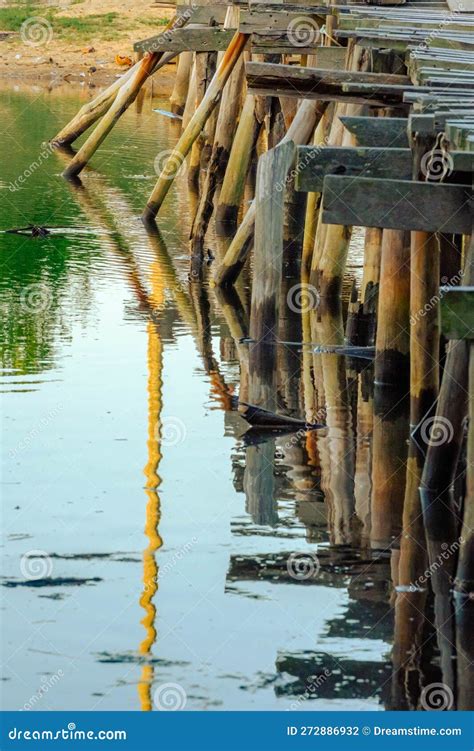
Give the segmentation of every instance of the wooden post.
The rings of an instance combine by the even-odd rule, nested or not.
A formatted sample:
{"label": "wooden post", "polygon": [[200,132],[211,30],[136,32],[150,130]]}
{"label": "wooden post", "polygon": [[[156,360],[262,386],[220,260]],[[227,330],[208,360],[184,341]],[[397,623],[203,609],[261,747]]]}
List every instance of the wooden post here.
{"label": "wooden post", "polygon": [[216,230],[223,234],[228,234],[230,228],[236,226],[239,207],[244,193],[245,183],[252,154],[256,144],[263,120],[256,111],[257,98],[251,95],[247,95],[242,110],[227,165],[216,211]]}
{"label": "wooden post", "polygon": [[[255,201],[250,206],[229,248],[216,273],[215,278],[216,283],[223,286],[234,283],[241,271],[252,246],[255,218]],[[327,104],[312,100],[304,100],[299,107],[297,114],[280,145],[291,141],[298,145],[307,144],[315,128],[326,108]]]}
{"label": "wooden post", "polygon": [[[72,143],[89,128],[109,110],[119,91],[138,71],[143,63],[143,58],[131,68],[121,77],[105,90],[91,101],[84,105],[75,116],[51,141],[52,144],[58,146],[64,146]],[[153,73],[171,61],[177,55],[173,51],[163,55],[154,68]]]}
{"label": "wooden post", "polygon": [[193,53],[190,51],[185,51],[179,54],[174,87],[170,99],[171,112],[178,115],[182,115],[185,107],[189,86],[192,63],[193,63]]}
{"label": "wooden post", "polygon": [[190,76],[188,92],[183,114],[182,125],[182,132],[187,128],[195,111],[195,107],[197,94],[196,65],[195,54],[194,56]]}
{"label": "wooden post", "polygon": [[281,194],[285,187],[288,172],[294,160],[295,154],[295,146],[293,142],[285,142],[260,157],[257,173],[254,263],[250,328],[251,343],[249,349],[249,400],[250,404],[275,412],[277,408],[276,397],[276,379],[277,349],[275,345],[277,339],[279,300],[282,272],[284,207]]}
{"label": "wooden post", "polygon": [[474,479],[474,342],[470,341],[469,346],[469,428],[467,446],[467,471],[466,492],[464,504],[464,512],[459,559],[455,584],[456,641],[457,651],[458,701],[456,709],[472,711],[474,707],[474,645],[472,636],[474,631]]}
{"label": "wooden post", "polygon": [[250,35],[236,32],[218,67],[204,98],[191,120],[187,128],[181,136],[176,146],[171,153],[151,194],[143,214],[144,221],[153,221],[157,214],[170,188],[179,168],[205,124],[209,116],[218,103],[225,85],[235,65],[239,59]]}
{"label": "wooden post", "polygon": [[376,324],[381,262],[382,229],[368,227],[366,230],[364,246],[364,265],[361,292],[361,306],[358,329],[358,341],[361,346],[371,346],[375,345]]}
{"label": "wooden post", "polygon": [[[206,231],[214,208],[213,201],[216,190],[222,181],[228,161],[241,108],[242,91],[245,83],[243,59],[239,59],[236,63],[223,92],[217,120],[212,151],[206,171],[200,202],[191,233],[191,253],[196,266],[196,258],[202,259],[203,244]],[[240,12],[238,6],[229,6],[227,10],[224,28],[234,28],[239,26]]]}
{"label": "wooden post", "polygon": [[409,301],[410,279],[410,237],[408,233],[397,230],[383,230],[381,253],[381,261],[375,367],[375,384],[400,387],[401,390],[405,390],[408,382],[409,362]]}
{"label": "wooden post", "polygon": [[[195,54],[195,106],[194,111],[199,107],[205,95],[206,91],[215,72],[216,57],[215,53],[200,52]],[[187,178],[190,189],[197,191],[199,190],[199,181],[201,169],[201,157],[204,146],[204,133],[202,132],[192,145],[189,161]]]}
{"label": "wooden post", "polygon": [[148,53],[140,62],[138,68],[132,77],[123,84],[111,106],[95,129],[73,158],[63,174],[67,178],[75,177],[81,172],[122,115],[135,100],[143,84],[154,71],[163,53]]}

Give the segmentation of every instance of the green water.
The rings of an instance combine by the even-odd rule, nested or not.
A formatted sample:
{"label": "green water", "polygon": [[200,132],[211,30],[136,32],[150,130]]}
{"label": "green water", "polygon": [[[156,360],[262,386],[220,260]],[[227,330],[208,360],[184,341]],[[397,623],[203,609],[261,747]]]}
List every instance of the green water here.
{"label": "green water", "polygon": [[[59,95],[38,89],[2,90],[3,121],[0,230],[43,224],[52,231],[46,238],[1,234],[1,369],[3,468],[3,707],[10,709],[157,709],[169,683],[174,700],[190,709],[385,708],[390,685],[392,617],[388,594],[389,560],[374,583],[366,573],[360,585],[343,561],[349,546],[340,547],[334,570],[307,585],[287,575],[285,561],[289,554],[329,555],[328,515],[317,470],[309,460],[303,437],[246,447],[240,438],[245,426],[231,407],[231,396],[239,391],[239,364],[222,302],[207,285],[198,290],[187,282],[190,209],[185,175],[180,176],[163,206],[157,235],[147,235],[138,218],[156,177],[154,161],[177,141],[177,124],[152,112],[152,106],[167,107],[167,102],[146,100],[126,114],[76,186],[60,177],[69,157],[53,151],[35,168],[42,146],[76,111],[87,95],[73,87]],[[331,677],[312,689],[311,676],[327,671]],[[10,189],[27,168],[31,173],[17,190]],[[240,290],[242,307],[248,306],[248,291]],[[333,444],[333,461],[338,462],[337,439]]]}

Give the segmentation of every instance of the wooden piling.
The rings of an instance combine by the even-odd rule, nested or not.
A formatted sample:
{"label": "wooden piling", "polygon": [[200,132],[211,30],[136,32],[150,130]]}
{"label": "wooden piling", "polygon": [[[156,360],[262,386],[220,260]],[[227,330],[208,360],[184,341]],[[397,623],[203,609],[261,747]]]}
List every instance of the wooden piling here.
{"label": "wooden piling", "polygon": [[[51,143],[56,146],[63,146],[70,145],[96,122],[108,111],[115,100],[120,89],[134,77],[140,69],[143,63],[143,59],[139,61],[121,77],[91,101],[84,105],[69,123],[61,129],[53,139],[51,139]],[[164,54],[154,67],[153,73],[168,63],[175,57],[176,53],[170,52]]]}
{"label": "wooden piling", "polygon": [[143,216],[144,221],[154,221],[157,214],[170,188],[179,168],[205,124],[209,116],[216,106],[220,98],[225,85],[243,51],[250,35],[236,32],[233,39],[219,65],[204,98],[169,157],[155,186],[148,200]]}
{"label": "wooden piling", "polygon": [[382,238],[378,314],[375,367],[375,384],[393,386],[405,390],[408,383],[409,361],[409,305],[410,283],[410,237],[408,233],[397,230],[384,230]]}
{"label": "wooden piling", "polygon": [[185,107],[189,86],[192,65],[193,63],[193,53],[190,51],[184,51],[179,56],[175,78],[175,82],[172,93],[170,97],[170,102],[171,112],[178,115],[182,115]]}
{"label": "wooden piling", "polygon": [[[256,213],[255,208],[255,202],[252,202],[242,222],[239,226],[232,242],[224,258],[216,271],[215,283],[223,286],[234,283],[242,269],[252,246]],[[312,135],[317,124],[325,111],[327,104],[309,100],[304,100],[299,107],[297,114],[288,131],[282,140],[281,144],[291,141],[298,145],[307,144]]]}
{"label": "wooden piling", "polygon": [[[249,350],[249,402],[253,405],[275,412],[277,408],[276,396],[277,350],[279,296],[282,274],[284,208],[280,193],[284,188],[288,172],[295,158],[295,144],[290,141],[276,147],[260,157],[257,174],[254,265],[250,327],[251,344]],[[281,186],[280,192],[276,190],[277,186]]]}
{"label": "wooden piling", "polygon": [[218,232],[225,234],[236,225],[239,207],[244,193],[246,179],[251,159],[263,121],[259,116],[256,110],[257,98],[251,95],[247,95],[243,106],[227,165],[216,211],[215,225]]}
{"label": "wooden piling", "polygon": [[469,345],[469,427],[467,445],[467,464],[466,491],[463,523],[460,539],[459,561],[457,569],[455,585],[456,641],[457,653],[457,674],[458,696],[457,709],[461,711],[472,711],[474,707],[474,642],[472,636],[474,632],[474,480],[474,343],[470,340]]}
{"label": "wooden piling", "polygon": [[161,53],[149,53],[140,61],[139,66],[133,76],[124,83],[110,107],[100,122],[76,154],[62,175],[68,178],[75,177],[81,172],[122,115],[135,100],[143,84],[154,71],[162,55]]}

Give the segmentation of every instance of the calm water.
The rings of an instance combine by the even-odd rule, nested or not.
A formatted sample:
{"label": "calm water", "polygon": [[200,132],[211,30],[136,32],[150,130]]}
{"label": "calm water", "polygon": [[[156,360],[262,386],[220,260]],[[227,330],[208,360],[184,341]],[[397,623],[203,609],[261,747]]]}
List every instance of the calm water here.
{"label": "calm water", "polygon": [[[38,157],[42,145],[81,105],[81,92],[70,87],[63,95],[28,89],[1,92],[3,119],[0,230],[37,224],[55,229],[46,239],[2,233],[0,296],[3,322],[0,384],[3,408],[3,565],[2,593],[3,707],[9,709],[154,709],[162,703],[185,702],[187,709],[385,709],[390,701],[393,622],[389,557],[372,558],[366,544],[370,486],[370,433],[352,433],[365,415],[350,408],[359,387],[354,373],[348,402],[332,412],[331,431],[311,436],[282,437],[250,446],[241,438],[246,426],[231,406],[231,396],[239,393],[238,325],[248,314],[248,291],[239,288],[240,319],[211,288],[191,289],[187,279],[189,208],[185,174],[171,191],[160,217],[160,235],[148,236],[137,219],[155,178],[154,158],[177,141],[176,124],[152,112],[150,100],[129,112],[96,157],[81,186],[71,186],[59,176],[68,157],[50,153],[15,192],[9,187]],[[288,556],[303,554],[317,569],[314,576],[297,578],[287,569]],[[308,384],[291,385],[297,404]]]}

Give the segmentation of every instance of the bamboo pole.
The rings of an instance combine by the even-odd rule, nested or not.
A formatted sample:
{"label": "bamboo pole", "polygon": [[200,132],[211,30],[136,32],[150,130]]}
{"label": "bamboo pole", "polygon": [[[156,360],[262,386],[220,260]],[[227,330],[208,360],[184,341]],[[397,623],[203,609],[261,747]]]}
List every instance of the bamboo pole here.
{"label": "bamboo pole", "polygon": [[[255,201],[253,201],[237,231],[231,244],[215,275],[215,283],[223,286],[233,284],[239,275],[244,265],[252,245],[255,222]],[[303,100],[299,108],[296,116],[281,143],[293,142],[297,145],[307,144],[313,133],[316,126],[326,109],[327,103],[314,100]]]}
{"label": "bamboo pole", "polygon": [[190,81],[191,69],[193,62],[193,53],[190,51],[183,51],[179,56],[178,60],[174,87],[170,99],[171,112],[178,115],[182,115],[185,107]]}
{"label": "bamboo pole", "polygon": [[166,163],[158,180],[149,198],[143,214],[144,221],[154,221],[159,210],[169,190],[179,168],[205,124],[209,116],[217,104],[227,81],[242,53],[250,35],[236,32],[217,69],[204,98],[191,120],[186,131],[184,131]]}

